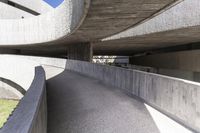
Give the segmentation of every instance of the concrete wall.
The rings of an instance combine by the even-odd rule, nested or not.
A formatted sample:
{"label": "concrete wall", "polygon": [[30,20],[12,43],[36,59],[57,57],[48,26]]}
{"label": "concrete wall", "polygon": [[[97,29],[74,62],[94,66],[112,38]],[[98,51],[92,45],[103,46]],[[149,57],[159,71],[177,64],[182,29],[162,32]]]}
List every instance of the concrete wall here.
{"label": "concrete wall", "polygon": [[20,100],[26,92],[21,86],[15,83],[10,80],[0,77],[0,99],[9,99]]}
{"label": "concrete wall", "polygon": [[174,69],[159,68],[149,67],[144,66],[132,65],[128,64],[130,65],[126,65],[125,68],[129,69],[133,69],[142,71],[149,72],[153,73],[160,74],[173,77],[184,79],[197,82],[200,82],[200,72],[195,72],[186,70]]}
{"label": "concrete wall", "polygon": [[87,62],[69,60],[61,59],[50,58],[28,57],[19,56],[19,58],[27,58],[30,60],[38,61],[38,63],[45,65],[49,65],[63,68],[84,74],[93,77],[102,81],[107,84],[121,89],[130,95],[136,96],[145,102],[149,104],[162,112],[166,114],[170,117],[190,128],[195,131],[200,132],[200,104],[199,100],[200,96],[200,83],[193,82],[186,80],[155,74],[134,70],[130,70],[122,68],[110,66],[89,63]]}
{"label": "concrete wall", "polygon": [[24,11],[18,9],[14,7],[8,5],[4,3],[1,3],[0,1],[0,8],[1,10],[0,15],[0,19],[22,19],[22,15],[24,18],[32,17],[35,16],[31,14]]}
{"label": "concrete wall", "polygon": [[0,131],[0,133],[46,133],[47,131],[47,110],[46,105],[47,107],[46,100],[46,92],[45,79],[45,75],[44,70],[40,67],[36,67],[35,72],[35,76],[31,86],[23,98],[20,102],[18,106],[10,117],[6,123]]}
{"label": "concrete wall", "polygon": [[84,62],[72,61],[68,60],[66,64],[66,69],[82,73],[87,75],[101,80],[107,84],[120,88],[129,94],[137,96],[146,102],[165,113],[174,119],[185,125],[190,128],[199,132],[200,132],[200,104],[199,100],[200,96],[200,84],[198,83],[192,82],[185,80],[170,77],[154,74],[139,71],[135,70],[129,70],[121,68],[101,65]]}
{"label": "concrete wall", "polygon": [[131,58],[130,63],[131,61],[131,64],[146,66],[154,67],[159,68],[176,69],[190,71],[196,72],[200,72],[200,59],[199,61],[200,55],[200,50],[192,50],[190,51],[175,52],[171,53],[158,54],[146,56],[136,57]]}
{"label": "concrete wall", "polygon": [[93,52],[92,45],[89,43],[81,43],[83,44],[79,43],[81,44],[75,44],[69,45],[67,53],[68,57],[68,59],[75,60],[87,61],[91,62],[93,57]]}
{"label": "concrete wall", "polygon": [[[1,85],[8,90],[18,94],[21,92],[20,96],[24,95],[24,96],[21,100],[19,104],[13,113],[0,131],[0,133],[46,133],[47,123],[46,98],[45,73],[42,67],[40,67],[40,64],[34,61],[29,60],[25,58],[19,58],[16,56],[1,55],[0,58],[0,76],[3,82]],[[19,87],[20,85],[21,87],[21,91]],[[17,87],[16,87],[17,84],[19,86]]]}
{"label": "concrete wall", "polygon": [[[74,31],[80,24],[85,14],[86,7],[85,2],[90,0],[64,0],[64,2],[57,8],[51,11],[38,16],[33,17],[25,19],[17,19],[13,20],[1,19],[0,22],[0,45],[13,45],[20,45],[24,44],[24,45],[40,43],[48,42],[57,40],[67,36],[68,35]],[[47,27],[48,24],[48,29]]]}
{"label": "concrete wall", "polygon": [[172,30],[178,29],[195,26],[199,26],[200,24],[200,11],[199,13],[200,5],[200,1],[198,0],[179,0],[177,5],[171,6],[171,8],[167,8],[166,10],[154,17],[135,27],[130,28],[124,31],[110,37],[108,37],[102,40],[111,40],[123,38],[127,37],[131,37],[148,34],[159,32],[167,31]]}
{"label": "concrete wall", "polygon": [[16,3],[24,6],[41,14],[46,13],[49,11],[53,10],[52,7],[42,0],[27,0],[29,1],[25,0],[11,0]]}
{"label": "concrete wall", "polygon": [[7,79],[16,83],[26,90],[27,91],[30,87],[35,75],[35,66],[39,66],[40,65],[36,62],[25,59],[21,59],[14,56],[0,56],[0,77]]}

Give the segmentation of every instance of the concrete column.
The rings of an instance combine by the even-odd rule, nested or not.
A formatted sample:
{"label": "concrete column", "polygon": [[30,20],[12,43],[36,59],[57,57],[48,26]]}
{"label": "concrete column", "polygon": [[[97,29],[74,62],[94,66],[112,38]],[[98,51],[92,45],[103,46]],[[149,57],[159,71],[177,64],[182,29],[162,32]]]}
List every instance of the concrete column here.
{"label": "concrete column", "polygon": [[68,55],[68,59],[76,60],[87,61],[91,62],[92,60],[93,55],[93,51],[91,43],[83,43],[79,44],[73,44],[68,46],[68,50],[67,51]]}

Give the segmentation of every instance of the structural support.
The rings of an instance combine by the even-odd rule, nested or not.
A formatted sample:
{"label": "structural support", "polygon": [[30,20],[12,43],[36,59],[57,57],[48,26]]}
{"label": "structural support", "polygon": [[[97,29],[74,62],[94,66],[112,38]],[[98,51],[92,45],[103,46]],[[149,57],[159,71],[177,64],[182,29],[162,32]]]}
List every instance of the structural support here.
{"label": "structural support", "polygon": [[68,52],[67,50],[68,55],[68,59],[76,60],[87,61],[91,62],[92,60],[93,55],[93,51],[91,43],[83,43],[81,44],[77,44],[69,45],[68,48]]}
{"label": "structural support", "polygon": [[145,66],[153,67],[157,68],[174,69],[190,71],[195,72],[200,72],[200,60],[199,62],[200,54],[200,50],[193,50],[189,51],[175,52],[169,53],[159,54],[143,56],[138,57],[134,57],[130,58],[130,64]]}

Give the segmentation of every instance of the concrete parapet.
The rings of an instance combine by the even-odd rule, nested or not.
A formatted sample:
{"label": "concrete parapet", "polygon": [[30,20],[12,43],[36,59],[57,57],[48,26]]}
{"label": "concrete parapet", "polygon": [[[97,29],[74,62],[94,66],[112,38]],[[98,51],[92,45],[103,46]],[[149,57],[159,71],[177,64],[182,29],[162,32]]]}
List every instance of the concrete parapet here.
{"label": "concrete parapet", "polygon": [[188,127],[196,131],[200,132],[200,104],[199,100],[200,94],[200,84],[198,83],[192,82],[185,80],[160,75],[156,74],[148,73],[135,70],[129,70],[121,68],[115,67],[89,63],[85,62],[81,62],[69,60],[66,64],[66,69],[67,69],[81,73],[99,79],[105,83],[119,88],[132,95],[139,97],[147,103],[160,110],[172,118],[178,121]]}
{"label": "concrete parapet", "polygon": [[46,133],[47,131],[47,110],[46,105],[47,107],[46,100],[46,92],[45,79],[45,75],[44,70],[40,67],[36,67],[35,72],[35,76],[30,88],[29,89],[23,98],[20,102],[18,106],[0,131],[0,133]]}
{"label": "concrete parapet", "polygon": [[[0,133],[46,133],[47,127],[47,116],[46,105],[47,107],[46,100],[46,94],[45,77],[45,73],[39,63],[26,59],[21,59],[16,56],[12,56],[2,55],[0,57],[0,76],[3,82],[3,84],[4,88],[6,83],[6,88],[12,91],[13,93],[17,94],[21,93],[19,99],[21,99],[19,104],[3,127],[4,128],[0,129]],[[24,96],[22,99],[21,98],[24,94]]]}
{"label": "concrete parapet", "polygon": [[0,77],[0,99],[7,99],[20,100],[26,92],[21,86],[15,83],[10,80]]}
{"label": "concrete parapet", "polygon": [[[103,65],[90,63],[89,62],[77,61],[61,59],[56,60],[55,58],[46,58],[19,56],[21,58],[28,58],[31,60],[37,61],[41,64],[45,65],[49,65],[66,69],[84,74],[100,80],[107,84],[121,89],[127,93],[131,95],[136,96],[145,102],[159,110],[189,128],[197,132],[200,132],[200,104],[199,100],[200,96],[200,83],[193,82],[186,80],[159,75],[135,70],[131,70],[117,67]],[[66,62],[65,66],[62,65]]]}

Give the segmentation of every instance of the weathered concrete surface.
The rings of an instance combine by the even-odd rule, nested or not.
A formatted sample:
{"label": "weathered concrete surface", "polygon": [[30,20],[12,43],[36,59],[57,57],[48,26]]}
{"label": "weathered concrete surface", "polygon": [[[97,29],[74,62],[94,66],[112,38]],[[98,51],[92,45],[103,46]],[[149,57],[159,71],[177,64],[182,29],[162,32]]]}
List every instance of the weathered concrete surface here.
{"label": "weathered concrete surface", "polygon": [[[71,12],[74,14],[71,16],[65,16],[67,15],[60,12],[69,12],[70,6],[66,6],[68,0],[64,0],[67,1],[60,7],[56,10],[54,14],[45,15],[41,15],[42,23],[39,19],[36,25],[35,20],[25,21],[20,21],[18,22],[20,26],[13,27],[11,32],[11,22],[5,22],[9,25],[0,27],[2,30],[2,39],[0,39],[1,46],[7,47],[8,44],[12,45],[12,48],[29,50],[36,51],[40,52],[40,50],[47,51],[60,54],[66,53],[66,47],[70,44],[77,44],[87,42],[95,42],[101,39],[111,35],[115,34],[144,21],[144,20],[148,19],[157,13],[161,10],[177,1],[178,0],[122,0],[105,0],[107,1],[92,0],[91,3],[87,0],[82,0],[72,1],[73,10]],[[56,19],[52,19],[51,24],[43,20],[49,20],[50,17]],[[9,38],[9,33],[13,33],[14,40]],[[23,23],[29,23],[24,28]],[[27,46],[27,44],[35,44],[34,46],[32,45]],[[22,32],[19,35],[18,29]],[[26,35],[23,35],[24,31],[26,31]],[[14,47],[13,45],[15,44],[20,44]],[[67,19],[72,16],[72,19]],[[35,29],[38,25],[40,27]],[[1,22],[0,20],[0,25],[2,25]],[[59,16],[61,14],[64,16]],[[48,28],[45,26],[48,25]],[[6,35],[4,32],[5,29]],[[58,16],[57,12],[59,12]],[[72,25],[75,24],[75,26]],[[20,28],[23,27],[23,29]],[[34,27],[34,29],[31,28]],[[23,46],[20,45],[23,44]]]}
{"label": "weathered concrete surface", "polygon": [[144,23],[132,28],[130,28],[120,33],[110,37],[103,39],[104,40],[110,40],[123,38],[127,37],[131,37],[148,34],[159,32],[167,31],[172,30],[183,28],[185,28],[195,26],[199,26],[200,24],[199,18],[200,18],[199,13],[200,15],[199,11],[200,7],[199,8],[200,3],[199,0],[182,0],[181,2],[174,6],[169,9],[167,9],[160,14],[145,22]]}
{"label": "weathered concrete surface", "polygon": [[[52,78],[47,81],[48,107],[48,133],[65,133],[63,132],[72,133],[125,133],[123,132],[130,133],[136,132],[139,133],[169,133],[165,131],[167,128],[170,133],[175,133],[179,132],[186,133],[191,133],[191,132],[181,128],[179,130],[175,123],[170,129],[169,123],[160,117],[159,118],[159,124],[157,124],[158,121],[154,121],[156,116],[158,119],[158,115],[152,115],[152,112],[142,102],[132,98],[122,92],[118,89],[105,85],[98,80],[87,77],[83,75],[66,70]],[[53,72],[57,73],[59,69],[63,70],[64,69],[50,66],[44,66],[46,73]],[[162,123],[165,128],[161,128]],[[154,119],[153,121],[152,116]]]}
{"label": "weathered concrete surface", "polygon": [[44,70],[40,67],[38,67],[37,66],[34,80],[30,88],[27,92],[23,99],[20,102],[18,106],[10,117],[6,123],[0,131],[0,133],[46,133],[47,125],[47,119],[46,100],[46,92],[45,79],[45,75]]}
{"label": "weathered concrete surface", "polygon": [[[127,96],[114,88],[105,86],[97,80],[85,77],[75,73],[69,71],[65,71],[62,73],[52,78],[47,81],[48,111],[48,133],[87,133],[113,133],[111,132],[120,133],[131,133],[135,132],[140,133],[160,133],[153,121],[147,110],[143,104]],[[59,68],[55,68],[50,70],[52,71]]]}
{"label": "weathered concrete surface", "polygon": [[52,11],[43,14],[35,17],[33,17],[26,19],[17,19],[13,20],[7,19],[1,19],[0,22],[0,45],[3,46],[8,46],[23,45],[27,46],[29,44],[35,44],[53,41],[58,40],[66,36],[77,28],[80,24],[85,16],[88,4],[88,0],[64,0],[64,2],[57,8]]}
{"label": "weathered concrete surface", "polygon": [[13,55],[14,56],[7,56],[1,55],[0,58],[0,77],[4,77],[2,78],[7,79],[14,82],[15,83],[21,86],[24,90],[28,90],[29,88],[30,87],[35,75],[35,66],[39,66],[40,65],[36,62],[25,59],[20,59]]}
{"label": "weathered concrete surface", "polygon": [[102,40],[104,41],[94,44],[94,53],[101,54],[99,53],[106,54],[113,54],[130,55],[136,52],[145,51],[155,49],[172,46],[190,43],[196,42],[200,42],[200,38],[199,34],[200,28],[200,11],[199,13],[200,7],[200,0],[184,0],[176,5],[147,21],[135,27],[126,30],[120,33],[109,37]]}
{"label": "weathered concrete surface", "polygon": [[26,12],[13,7],[1,2],[0,0],[0,8],[1,10],[0,15],[0,19],[22,19],[22,15],[24,18],[30,17],[34,17],[35,16],[31,14]]}
{"label": "weathered concrete surface", "polygon": [[83,43],[81,44],[75,44],[69,45],[67,52],[67,55],[68,59],[77,60],[87,61],[91,62],[93,58],[93,52],[92,45],[89,43]]}
{"label": "weathered concrete surface", "polygon": [[130,94],[138,96],[146,102],[165,113],[176,120],[198,132],[200,131],[199,122],[200,124],[200,115],[199,117],[200,109],[200,104],[199,100],[200,94],[200,84],[198,83],[188,81],[160,75],[154,74],[133,70],[129,70],[121,68],[107,66],[95,64],[91,64],[86,62],[76,61],[72,61],[68,60],[66,64],[66,69],[82,73],[95,78],[99,79],[105,83],[124,90],[125,91]]}
{"label": "weathered concrete surface", "polygon": [[73,42],[78,40],[82,42],[86,42],[91,41],[98,39],[101,39],[110,35],[112,35],[130,27],[150,17],[154,14],[161,10],[165,7],[173,3],[178,0],[126,0],[120,1],[122,0],[105,0],[107,1],[92,0],[88,14],[83,23],[80,27],[72,37],[72,39],[76,39],[77,40],[73,40]]}
{"label": "weathered concrete surface", "polygon": [[[102,65],[89,63],[80,61],[76,61],[61,59],[38,57],[34,57],[18,56],[21,58],[27,58],[31,60],[37,61],[41,64],[51,65],[57,67],[55,68],[60,68],[67,69],[81,73],[95,78],[100,80],[105,83],[115,87],[120,88],[124,91],[132,95],[136,95],[151,105],[165,113],[171,117],[196,131],[200,131],[199,122],[200,124],[200,119],[199,114],[200,110],[200,104],[199,100],[200,94],[200,84],[197,83],[170,77],[154,74],[133,70],[129,70],[121,68]],[[60,83],[66,83],[66,81],[57,81]],[[58,87],[56,84],[52,84],[57,88]],[[63,105],[60,107],[65,106],[66,108],[66,105]]]}
{"label": "weathered concrete surface", "polygon": [[189,71],[187,70],[174,69],[160,68],[151,67],[141,66],[128,64],[126,68],[129,69],[133,69],[147,72],[159,74],[168,76],[173,77],[184,79],[197,82],[200,82],[200,72]]}
{"label": "weathered concrete surface", "polygon": [[199,62],[200,54],[200,50],[190,50],[192,51],[187,51],[177,52],[169,53],[159,54],[144,56],[138,57],[134,57],[130,60],[132,64],[147,66],[155,67],[158,68],[162,68],[175,69],[191,71],[196,72],[200,72],[200,60]]}

